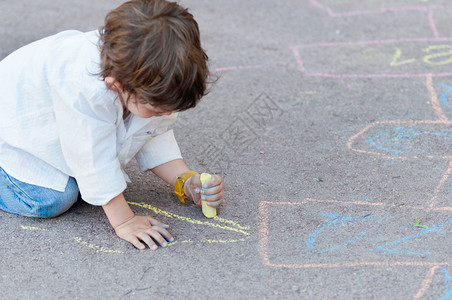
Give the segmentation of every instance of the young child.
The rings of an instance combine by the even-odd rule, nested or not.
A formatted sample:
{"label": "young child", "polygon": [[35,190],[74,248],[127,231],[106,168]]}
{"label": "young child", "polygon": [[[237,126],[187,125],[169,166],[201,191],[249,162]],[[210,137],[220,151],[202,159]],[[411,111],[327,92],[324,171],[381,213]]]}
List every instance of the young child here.
{"label": "young child", "polygon": [[152,250],[165,245],[174,238],[167,230],[168,226],[150,217],[134,215],[123,195],[128,178],[123,168],[132,158],[136,158],[142,172],[150,170],[164,181],[176,187],[176,193],[182,202],[184,194],[191,198],[197,206],[201,204],[201,197],[209,202],[209,206],[218,207],[222,202],[223,186],[221,177],[216,175],[207,185],[207,189],[200,189],[199,174],[189,169],[184,162],[172,131],[167,127],[174,123],[178,112],[194,107],[205,93],[210,74],[207,65],[208,58],[201,46],[198,26],[192,15],[178,4],[159,0],[132,0],[121,5],[106,16],[104,26],[98,31],[83,33],[76,31],[65,31],[30,44],[16,51],[0,62],[0,181],[0,209],[25,216],[47,218],[62,214],[76,202],[80,191],[82,199],[90,204],[101,206],[117,235],[140,249],[144,249],[146,243]]}

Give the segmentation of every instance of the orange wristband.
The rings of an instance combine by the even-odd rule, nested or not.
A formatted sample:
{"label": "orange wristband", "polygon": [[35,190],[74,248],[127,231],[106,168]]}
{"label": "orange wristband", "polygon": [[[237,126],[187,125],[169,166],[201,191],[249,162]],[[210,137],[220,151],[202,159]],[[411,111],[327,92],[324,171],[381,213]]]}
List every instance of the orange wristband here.
{"label": "orange wristband", "polygon": [[185,172],[178,177],[175,184],[175,193],[180,201],[183,203],[185,203],[184,195],[184,190],[183,190],[185,182],[197,172],[193,171],[190,170]]}

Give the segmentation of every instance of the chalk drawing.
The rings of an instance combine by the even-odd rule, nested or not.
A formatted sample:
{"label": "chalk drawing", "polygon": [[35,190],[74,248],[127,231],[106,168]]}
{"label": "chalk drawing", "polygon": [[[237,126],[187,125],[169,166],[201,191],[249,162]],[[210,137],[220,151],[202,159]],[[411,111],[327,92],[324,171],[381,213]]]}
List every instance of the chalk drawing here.
{"label": "chalk drawing", "polygon": [[[450,226],[452,218],[444,218],[448,214],[438,215],[436,220],[443,217],[443,221],[435,225],[429,224],[428,228],[413,228],[405,234],[391,241],[380,242],[372,239],[378,237],[378,232],[369,233],[368,231],[382,226],[375,226],[371,228],[355,229],[353,234],[344,230],[337,232],[336,236],[328,236],[337,239],[321,249],[318,244],[319,238],[335,228],[341,228],[346,224],[358,224],[365,220],[364,216],[373,216],[368,221],[377,221],[386,226],[382,232],[400,230],[397,226],[394,228],[382,221],[385,214],[378,211],[388,205],[383,203],[370,202],[326,200],[306,198],[303,202],[274,202],[262,201],[260,205],[260,214],[261,218],[259,251],[263,264],[273,267],[292,268],[326,268],[368,266],[413,266],[438,268],[440,266],[452,266],[452,261],[444,261],[437,255],[445,250],[425,246],[429,243],[417,242],[421,239],[431,238],[433,234],[450,234]],[[411,120],[377,121],[367,126],[348,140],[347,146],[350,150],[363,154],[377,155],[386,159],[443,159],[449,161],[448,167],[433,192],[433,197],[423,206],[413,206],[405,205],[399,209],[419,210],[413,214],[413,221],[420,212],[452,212],[452,207],[439,207],[436,200],[452,173],[452,133],[450,129],[452,122],[444,112],[439,99],[443,100],[450,92],[448,86],[440,85],[447,90],[438,98],[433,85],[433,74],[427,74],[426,79],[426,85],[429,92],[432,109],[439,120]],[[330,206],[320,214],[328,219],[309,234],[302,232],[306,250],[300,252],[302,263],[287,263],[279,261],[274,262],[275,258],[281,259],[277,254],[277,248],[270,246],[270,238],[272,234],[269,221],[269,208],[279,206],[308,205],[312,203],[320,203],[340,206],[335,210]],[[420,144],[419,139],[438,139],[445,151],[438,151],[431,145],[418,153],[414,151]],[[366,207],[365,212],[356,216],[345,215],[341,213],[341,206],[356,206]],[[370,261],[353,261],[353,257],[357,257],[366,249],[371,253],[375,254]],[[421,288],[416,295],[422,295],[429,284],[430,279],[426,278]],[[331,252],[335,253],[336,262],[329,262]],[[396,261],[386,257],[399,257]],[[425,257],[435,258],[426,262]],[[337,234],[346,235],[338,239]],[[364,143],[358,142],[359,137]],[[366,143],[369,148],[363,148]],[[355,256],[352,251],[358,251]],[[307,206],[306,211],[311,211]],[[438,246],[438,243],[430,243]],[[273,252],[271,257],[269,250]]]}
{"label": "chalk drawing", "polygon": [[[242,238],[240,239],[232,239],[226,240],[220,239],[216,240],[212,239],[202,240],[198,243],[217,244],[225,244],[234,243],[245,242],[246,240]],[[196,243],[190,239],[187,240],[179,241],[177,241],[177,240],[168,244],[168,246],[172,246],[178,244],[191,244]]]}
{"label": "chalk drawing", "polygon": [[434,11],[435,10],[431,9],[428,14],[428,20],[430,27],[430,28],[432,32],[435,37],[439,37],[439,33],[435,22],[434,19]]}
{"label": "chalk drawing", "polygon": [[432,282],[433,278],[434,275],[436,270],[439,266],[435,266],[431,267],[426,276],[424,280],[421,285],[421,287],[415,295],[413,299],[416,300],[418,300],[422,298]]}
{"label": "chalk drawing", "polygon": [[[84,246],[90,249],[95,250],[96,253],[106,253],[117,254],[121,254],[124,252],[123,251],[104,248],[103,246],[97,245],[94,244],[84,240],[80,237],[74,237],[71,239],[79,244]],[[53,233],[53,232],[47,229],[33,226],[29,226],[21,225],[20,227],[24,230],[35,231],[39,231],[48,232],[49,234]]]}
{"label": "chalk drawing", "polygon": [[452,299],[452,277],[449,271],[443,266],[433,266],[428,272],[423,282],[422,283],[421,287],[415,295],[413,299],[416,300],[421,299],[425,295],[427,290],[431,287],[435,274],[437,273],[443,278],[442,284],[444,292],[440,298],[437,299],[441,300]]}
{"label": "chalk drawing", "polygon": [[27,226],[21,225],[21,228],[25,230],[38,231],[48,231],[48,229],[41,228],[33,226]]}
{"label": "chalk drawing", "polygon": [[[422,61],[428,65],[435,66],[451,64],[452,62],[452,45],[431,45],[421,50],[425,52],[430,54],[423,56]],[[416,60],[415,58],[403,59],[405,60],[400,60],[403,54],[402,50],[396,46],[396,51],[389,65],[395,67],[397,66],[414,63]],[[435,51],[439,49],[441,51]],[[444,48],[447,51],[443,51]],[[431,52],[435,52],[431,54]],[[441,58],[445,57],[445,59]]]}
{"label": "chalk drawing", "polygon": [[370,214],[363,214],[357,217],[348,216],[344,216],[340,214],[336,213],[330,213],[320,212],[319,214],[324,216],[329,219],[327,223],[321,225],[320,228],[311,234],[309,236],[305,243],[308,249],[312,250],[316,253],[324,253],[332,251],[340,248],[345,247],[357,241],[363,237],[367,232],[361,232],[356,236],[350,239],[338,244],[325,249],[319,249],[315,244],[317,239],[319,235],[327,229],[331,227],[341,225],[345,222],[347,223],[360,222],[364,222],[372,220],[374,216],[368,218]]}
{"label": "chalk drawing", "polygon": [[[173,218],[190,223],[199,225],[208,226],[224,230],[231,231],[247,236],[251,235],[247,231],[249,227],[240,225],[240,224],[234,221],[219,217],[218,216],[210,220],[229,225],[229,226],[217,224],[211,222],[198,220],[182,216],[160,209],[149,204],[144,203],[128,202],[130,204],[151,210],[157,214],[165,216],[169,218]],[[95,251],[97,253],[119,254],[123,254],[125,251],[108,249],[100,245],[97,245],[89,242],[80,237],[73,237],[72,240],[85,247]],[[200,243],[211,244],[224,244],[244,242],[247,241],[243,238],[239,238],[237,239],[211,239],[201,240]],[[48,229],[32,226],[21,225],[22,230],[37,231],[45,231],[51,233]],[[176,241],[167,244],[169,246],[173,246],[177,244],[193,244],[194,242],[190,240]]]}
{"label": "chalk drawing", "polygon": [[78,237],[74,237],[74,240],[78,243],[86,247],[95,250],[98,254],[99,252],[106,253],[114,253],[121,254],[125,252],[119,250],[115,250],[107,249],[101,246],[90,243],[88,241],[84,241],[82,238]]}
{"label": "chalk drawing", "polygon": [[413,58],[409,59],[401,60],[400,59],[402,55],[402,51],[400,48],[396,47],[396,51],[392,60],[390,63],[390,66],[400,66],[400,65],[413,63],[416,60]]}
{"label": "chalk drawing", "polygon": [[[438,77],[451,76],[452,56],[452,38],[417,38],[415,39],[377,40],[350,42],[341,42],[310,44],[289,47],[298,65],[299,69],[304,75],[312,77],[340,78],[411,78],[431,76]],[[352,59],[342,60],[342,53],[347,53]],[[403,58],[403,49],[410,49],[410,54]],[[426,72],[426,66],[430,72]]]}
{"label": "chalk drawing", "polygon": [[[154,206],[150,204],[142,202],[141,203],[133,202],[127,202],[131,205],[141,207],[152,211],[157,214],[162,215],[169,218],[172,218],[187,222],[192,224],[205,226],[212,227],[228,231],[231,231],[247,236],[251,234],[245,230],[249,229],[231,220],[227,220],[223,218],[216,217],[208,221],[200,220],[178,215],[161,209]],[[232,226],[221,225],[211,222],[211,221],[215,221],[227,224]]]}
{"label": "chalk drawing", "polygon": [[[240,224],[234,221],[219,217],[218,216],[212,219],[208,219],[211,221],[215,221],[219,223],[227,224],[229,226],[217,224],[207,221],[202,221],[182,216],[160,209],[149,204],[143,203],[127,202],[130,204],[151,210],[155,213],[171,218],[173,218],[190,223],[200,225],[212,227],[228,231],[232,231],[248,237],[250,233],[246,231],[249,230],[249,227],[240,225]],[[125,251],[108,249],[102,246],[87,241],[80,237],[73,237],[72,240],[85,247],[93,250],[97,253],[119,254],[123,254]],[[245,238],[238,238],[234,239],[208,239],[199,241],[199,243],[212,244],[224,244],[246,242]],[[38,227],[21,225],[22,230],[35,231],[40,231],[53,233],[47,229]],[[190,239],[186,240],[176,241],[167,244],[169,246],[173,246],[177,244],[192,244],[195,242]]]}
{"label": "chalk drawing", "polygon": [[442,83],[441,86],[443,88],[447,90],[441,94],[440,97],[440,98],[445,106],[449,108],[452,108],[452,100],[450,100],[449,101],[448,96],[452,91],[452,86],[450,86],[446,84]]}
{"label": "chalk drawing", "polygon": [[446,293],[439,299],[442,300],[451,299],[452,297],[452,277],[449,272],[448,270],[443,267],[438,268],[444,272],[444,276],[446,277],[444,283],[443,281],[444,288],[446,291]]}
{"label": "chalk drawing", "polygon": [[[452,228],[452,218],[448,217],[452,207],[437,207],[430,209],[430,216],[445,220],[435,225],[430,224],[429,229],[417,228],[411,225],[417,216],[426,211],[426,207],[403,206],[396,209],[401,210],[400,214],[387,215],[388,209],[396,210],[391,204],[312,199],[308,198],[301,202],[276,202],[262,201],[260,205],[260,236],[259,253],[264,265],[273,267],[292,268],[327,268],[369,266],[377,267],[390,266],[452,266],[452,261],[450,257],[444,258],[440,255],[447,250],[447,245],[441,245],[435,241],[450,235]],[[284,251],[291,251],[291,257],[282,257],[279,252],[279,242],[285,238],[284,233],[276,228],[272,229],[270,221],[281,214],[283,208],[287,227],[291,226],[290,220],[294,219],[301,231],[287,233],[287,238],[294,244],[293,249],[286,245]],[[329,220],[321,224],[311,233],[307,232],[311,221],[317,219],[312,216],[308,218],[291,217],[290,213],[298,214],[295,207],[302,207],[304,211],[322,210],[321,216]],[[392,241],[388,241],[381,235],[386,232],[390,232],[399,237]],[[352,206],[357,216],[344,215],[341,211],[349,211]],[[405,216],[406,227],[400,227],[401,216]],[[361,260],[363,251],[367,251],[369,259]],[[323,244],[329,247],[316,245],[323,234]],[[299,264],[293,261],[300,260]]]}
{"label": "chalk drawing", "polygon": [[[433,207],[436,203],[439,194],[444,187],[451,176],[452,170],[452,140],[452,121],[447,117],[442,108],[433,85],[433,75],[429,74],[426,78],[426,85],[430,95],[430,101],[433,110],[439,120],[422,120],[418,121],[414,120],[404,121],[399,120],[389,121],[378,121],[366,126],[365,128],[350,138],[347,143],[347,147],[351,150],[359,153],[376,155],[388,159],[443,159],[449,161],[448,166],[434,190],[434,195],[430,201],[429,207]],[[445,93],[441,94],[440,99],[447,97],[449,90],[447,89]],[[366,147],[364,141],[366,141],[368,147]],[[447,86],[443,84],[442,87]]]}
{"label": "chalk drawing", "polygon": [[436,5],[428,3],[430,0],[421,0],[422,5],[413,5],[412,1],[407,2],[399,1],[395,7],[393,2],[386,4],[382,1],[375,1],[373,2],[365,1],[354,3],[354,7],[358,4],[366,6],[378,5],[380,7],[353,11],[349,11],[347,3],[336,2],[331,2],[331,4],[346,4],[342,7],[343,12],[335,12],[331,7],[331,5],[325,4],[325,0],[308,0],[312,5],[326,11],[330,17],[345,17],[365,15],[370,14],[393,13],[408,11],[416,11],[427,12],[428,24],[434,36],[439,37],[440,36],[434,19],[434,11],[440,9],[443,11],[447,9],[452,9],[452,6],[446,5]]}
{"label": "chalk drawing", "polygon": [[260,65],[250,65],[248,66],[238,66],[220,67],[215,69],[216,72],[220,72],[236,70],[241,70],[258,69],[263,67]]}
{"label": "chalk drawing", "polygon": [[382,246],[377,246],[369,251],[381,251],[385,253],[392,254],[412,255],[421,256],[426,256],[431,254],[430,250],[423,251],[401,250],[397,250],[387,247],[391,247],[411,240],[427,234],[431,232],[443,232],[442,227],[452,221],[452,219],[448,219],[447,221],[426,229],[422,229],[422,231],[416,234],[414,234],[404,238],[389,242]]}
{"label": "chalk drawing", "polygon": [[[337,79],[384,78],[425,78],[431,107],[437,119],[425,120],[380,120],[367,125],[347,141],[347,148],[359,154],[371,155],[390,160],[430,160],[435,163],[444,160],[447,167],[433,190],[431,199],[427,199],[422,205],[407,205],[396,207],[380,202],[326,200],[307,198],[301,202],[272,202],[262,201],[260,205],[260,233],[259,254],[264,265],[279,268],[320,268],[410,266],[429,268],[414,299],[421,299],[432,285],[435,272],[443,274],[443,299],[452,299],[452,278],[447,268],[452,267],[450,257],[443,258],[437,253],[450,253],[447,249],[435,248],[439,243],[432,247],[427,241],[441,235],[450,236],[452,223],[450,202],[452,190],[452,129],[451,98],[452,86],[445,83],[437,85],[441,90],[438,97],[432,79],[452,76],[452,37],[441,37],[435,21],[436,10],[452,10],[452,5],[435,0],[361,1],[307,0],[311,5],[327,12],[330,17],[351,17],[372,14],[395,14],[415,12],[417,16],[425,14],[425,21],[419,27],[429,28],[433,37],[426,37],[398,39],[332,42],[298,45],[289,48],[303,76]],[[278,256],[276,244],[280,231],[272,229],[269,214],[287,207],[304,207],[303,211],[315,211],[307,209],[311,202],[328,206],[319,213],[327,220],[319,220],[319,214],[313,216],[311,222],[299,226],[299,236],[306,250],[293,253],[299,258],[299,262]],[[387,214],[388,209],[410,211],[413,220],[405,220],[412,228],[401,228],[391,215]],[[425,222],[427,228],[411,226],[422,214],[427,212],[431,219]],[[375,230],[381,226],[383,232],[398,230],[394,240],[389,241]],[[368,223],[360,222],[358,218],[369,214],[374,217]],[[360,260],[358,255],[368,249],[370,259]],[[373,222],[380,222],[380,226],[363,227]],[[446,195],[446,201],[440,202],[438,197]],[[393,219],[393,226],[386,224]],[[344,53],[350,59],[344,60]],[[350,209],[356,214],[349,214]],[[313,228],[312,222],[318,226]],[[365,212],[359,213],[365,207]]]}
{"label": "chalk drawing", "polygon": [[399,121],[379,121],[373,123],[362,131],[360,137],[355,137],[350,148],[358,152],[373,154],[392,159],[423,158],[431,158],[452,159],[452,154],[449,149],[452,147],[452,129],[449,125],[442,122],[418,121]]}
{"label": "chalk drawing", "polygon": [[[248,236],[250,235],[248,226],[241,225],[235,221],[216,216],[208,221],[198,220],[191,218],[178,215],[161,209],[146,203],[128,202],[129,204],[150,210],[157,214],[176,219],[193,224],[206,226],[237,233],[241,235]],[[72,240],[81,245],[93,250],[97,253],[119,254],[123,254],[124,252],[120,250],[116,250],[108,249],[100,245],[97,245],[89,242],[80,237],[73,237]],[[246,238],[237,238],[233,239],[207,239],[199,241],[199,243],[212,244],[224,244],[246,242]],[[20,225],[23,230],[34,231],[43,231],[53,233],[47,229],[31,226]],[[177,244],[192,244],[195,242],[190,239],[186,240],[176,241],[167,244],[169,246],[173,246]],[[218,222],[220,224],[213,223],[212,221]],[[220,225],[225,224],[227,225]]]}
{"label": "chalk drawing", "polygon": [[[362,10],[358,10],[350,11],[346,2],[330,0],[331,1],[319,0],[308,0],[312,5],[324,10],[332,17],[344,17],[373,14],[389,13],[403,11],[422,11],[429,12],[438,9],[450,9],[452,7],[448,5],[438,5],[426,3],[430,1],[417,1],[422,3],[419,5],[414,5],[413,1],[398,1],[398,5],[394,5],[393,0],[389,3],[385,3],[385,1],[368,1],[354,2],[354,7],[359,4],[364,6]],[[335,4],[342,11],[338,12],[330,7]]]}

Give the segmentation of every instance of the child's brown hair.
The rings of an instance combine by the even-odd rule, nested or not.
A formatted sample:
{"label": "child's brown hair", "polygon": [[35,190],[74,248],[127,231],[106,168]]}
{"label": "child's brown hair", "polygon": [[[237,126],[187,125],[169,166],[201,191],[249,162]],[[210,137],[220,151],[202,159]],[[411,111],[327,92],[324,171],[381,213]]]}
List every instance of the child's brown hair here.
{"label": "child's brown hair", "polygon": [[207,64],[208,57],[201,47],[200,37],[198,25],[190,13],[176,3],[162,0],[132,0],[125,3],[107,14],[104,26],[100,29],[101,71],[100,76],[105,77],[110,76],[121,83],[124,91],[136,97],[137,101],[151,104],[169,111],[181,111],[194,107],[202,96],[206,95],[208,80],[210,75]]}

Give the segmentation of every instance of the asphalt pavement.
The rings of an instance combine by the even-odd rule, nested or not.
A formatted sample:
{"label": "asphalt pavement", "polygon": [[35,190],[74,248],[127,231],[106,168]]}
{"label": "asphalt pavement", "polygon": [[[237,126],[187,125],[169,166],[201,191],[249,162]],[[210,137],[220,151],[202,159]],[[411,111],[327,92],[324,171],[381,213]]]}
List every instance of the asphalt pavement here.
{"label": "asphalt pavement", "polygon": [[[186,162],[194,170],[219,174],[224,178],[224,203],[215,219],[206,219],[197,206],[180,204],[170,187],[150,173],[141,174],[133,162],[128,168],[132,182],[124,194],[136,214],[147,214],[169,224],[176,241],[164,249],[140,251],[116,237],[101,209],[80,201],[65,214],[54,219],[33,219],[0,212],[0,299],[384,299],[452,299],[452,3],[447,0],[415,0],[347,1],[325,0],[246,1],[186,0],[181,3],[191,11],[199,23],[203,46],[209,56],[211,70],[220,77],[209,93],[196,108],[181,114],[173,128]],[[0,4],[0,59],[29,42],[67,29],[94,30],[102,24],[104,15],[122,1],[2,0]]]}

